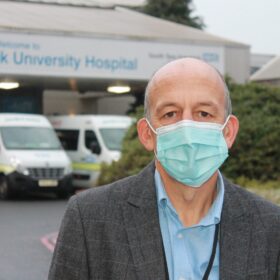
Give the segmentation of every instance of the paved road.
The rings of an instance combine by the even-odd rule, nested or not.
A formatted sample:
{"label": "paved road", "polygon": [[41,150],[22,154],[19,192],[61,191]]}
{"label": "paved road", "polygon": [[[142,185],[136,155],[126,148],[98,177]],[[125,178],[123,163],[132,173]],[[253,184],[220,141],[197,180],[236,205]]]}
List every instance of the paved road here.
{"label": "paved road", "polygon": [[52,195],[35,195],[11,201],[0,201],[0,280],[46,280],[51,259],[53,253],[40,240],[45,236],[57,232],[66,206],[67,200],[58,200]]}

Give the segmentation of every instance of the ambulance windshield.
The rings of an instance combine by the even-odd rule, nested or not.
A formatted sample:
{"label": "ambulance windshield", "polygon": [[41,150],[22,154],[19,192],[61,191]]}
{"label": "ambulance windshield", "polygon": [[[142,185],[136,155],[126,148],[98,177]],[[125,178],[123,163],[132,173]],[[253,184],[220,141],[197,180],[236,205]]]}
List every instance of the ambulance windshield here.
{"label": "ambulance windshield", "polygon": [[53,129],[46,127],[1,127],[0,129],[3,142],[6,149],[17,150],[58,150],[62,149],[59,141]]}
{"label": "ambulance windshield", "polygon": [[101,135],[106,146],[109,150],[117,151],[121,151],[122,146],[122,142],[124,137],[127,130],[127,128],[101,128],[100,131]]}

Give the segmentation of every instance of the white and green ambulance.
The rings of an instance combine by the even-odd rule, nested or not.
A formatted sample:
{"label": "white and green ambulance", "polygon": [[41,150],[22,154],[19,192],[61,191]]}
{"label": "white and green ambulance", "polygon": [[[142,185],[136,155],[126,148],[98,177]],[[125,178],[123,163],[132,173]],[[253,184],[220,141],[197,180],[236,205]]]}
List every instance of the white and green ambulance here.
{"label": "white and green ambulance", "polygon": [[74,188],[87,188],[96,186],[102,162],[109,163],[113,161],[118,161],[121,155],[122,141],[127,130],[133,122],[132,118],[126,116],[112,115],[77,115],[73,116],[52,116],[48,118],[55,129],[63,147],[72,161],[73,173],[73,184]]}
{"label": "white and green ambulance", "polygon": [[11,197],[19,192],[39,191],[44,192],[54,192],[60,197],[66,197],[72,190],[72,170],[71,161],[63,149],[56,134],[47,118],[41,115],[25,114],[12,114],[0,113],[0,197],[4,199]]}

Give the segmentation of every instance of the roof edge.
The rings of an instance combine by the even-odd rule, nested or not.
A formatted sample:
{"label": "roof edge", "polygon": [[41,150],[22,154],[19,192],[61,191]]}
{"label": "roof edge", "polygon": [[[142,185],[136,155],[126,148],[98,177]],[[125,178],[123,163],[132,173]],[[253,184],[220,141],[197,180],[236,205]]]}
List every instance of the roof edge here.
{"label": "roof edge", "polygon": [[96,1],[92,1],[92,3],[87,2],[74,3],[73,1],[63,2],[56,0],[47,0],[49,1],[43,0],[5,0],[8,2],[20,3],[31,4],[50,5],[60,6],[77,7],[97,8],[104,9],[114,9],[116,6],[117,5],[112,3],[104,4],[99,3],[101,2]]}
{"label": "roof edge", "polygon": [[[270,60],[262,67],[252,75],[249,79],[251,81],[257,81],[268,80],[267,77],[261,77],[267,70],[272,65],[277,61],[280,60],[280,56],[276,56]],[[273,77],[269,80],[277,79],[277,77],[275,78]]]}
{"label": "roof edge", "polygon": [[[51,31],[44,29],[37,29],[39,28],[34,29],[28,28],[30,29],[16,28],[11,28],[8,26],[0,26],[0,32],[9,32],[25,34],[31,35],[52,36],[62,36],[76,38],[100,39],[109,40],[131,40],[149,42],[153,42],[170,43],[170,39],[166,38],[156,38],[148,36],[144,36],[122,35],[117,35],[113,33],[104,35],[100,33],[84,32],[79,32],[79,33],[67,31]],[[185,43],[196,45],[205,45],[210,46],[208,45],[217,46],[232,47],[232,42],[228,41],[229,42],[214,41],[210,43],[206,40],[186,39],[180,39],[172,38],[172,43],[175,44],[187,44]],[[248,48],[251,46],[235,43],[234,47],[244,48]]]}
{"label": "roof edge", "polygon": [[234,41],[230,39],[215,35],[204,30],[203,30],[186,25],[178,23],[164,19],[160,18],[150,15],[143,13],[139,11],[133,10],[128,7],[124,7],[122,6],[116,5],[115,9],[118,11],[122,12],[123,11],[139,15],[144,16],[155,19],[160,21],[167,22],[170,24],[183,27],[188,28],[196,32],[201,32],[210,36],[217,39],[225,42],[225,41],[229,44],[233,44],[245,47],[250,47],[250,45],[243,43],[235,41]]}

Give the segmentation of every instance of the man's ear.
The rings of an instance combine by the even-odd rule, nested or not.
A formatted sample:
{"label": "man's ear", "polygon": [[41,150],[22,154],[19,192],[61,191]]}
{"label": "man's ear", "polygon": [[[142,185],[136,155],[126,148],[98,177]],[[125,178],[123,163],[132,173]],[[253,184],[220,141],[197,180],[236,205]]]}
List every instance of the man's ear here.
{"label": "man's ear", "polygon": [[232,115],[231,115],[225,128],[224,127],[224,132],[223,132],[225,140],[229,149],[231,148],[236,138],[239,128],[239,122],[236,116]]}
{"label": "man's ear", "polygon": [[140,141],[145,148],[145,149],[149,151],[153,151],[155,148],[155,138],[145,118],[143,118],[139,120],[137,124],[138,137]]}

